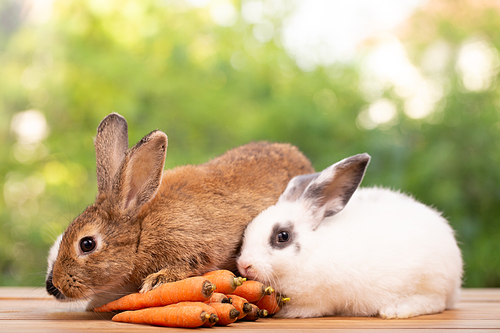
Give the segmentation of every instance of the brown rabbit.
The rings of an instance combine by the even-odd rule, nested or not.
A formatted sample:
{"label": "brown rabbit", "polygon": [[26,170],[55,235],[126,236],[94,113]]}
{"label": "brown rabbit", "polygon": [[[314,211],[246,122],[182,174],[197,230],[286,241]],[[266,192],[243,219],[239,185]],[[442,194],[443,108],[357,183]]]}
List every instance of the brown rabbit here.
{"label": "brown rabbit", "polygon": [[189,165],[163,171],[168,138],[162,131],[153,131],[133,147],[128,149],[127,121],[113,112],[101,121],[95,139],[98,194],[95,203],[86,208],[68,227],[51,251],[46,286],[49,293],[61,300],[90,299],[89,309],[132,291],[147,291],[163,283],[201,274],[214,269],[236,270],[236,257],[242,242],[242,235],[247,224],[264,209],[274,204],[293,176],[314,172],[310,162],[296,147],[286,144],[260,142],[248,144],[231,150],[205,164],[195,166]]}

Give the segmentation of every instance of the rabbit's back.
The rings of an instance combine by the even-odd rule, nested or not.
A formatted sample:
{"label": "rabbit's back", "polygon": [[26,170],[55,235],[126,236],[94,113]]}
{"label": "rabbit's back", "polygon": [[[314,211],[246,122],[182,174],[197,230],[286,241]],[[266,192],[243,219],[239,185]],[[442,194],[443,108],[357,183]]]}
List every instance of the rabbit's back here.
{"label": "rabbit's back", "polygon": [[[235,257],[241,244],[243,231],[248,223],[263,210],[276,203],[291,178],[297,175],[314,172],[311,163],[297,148],[288,144],[259,142],[248,144],[231,150],[207,163],[197,166],[188,165],[164,171],[161,185],[154,199],[143,208],[140,219],[143,219],[140,252],[146,257],[155,253],[155,264],[159,267],[169,262],[179,262],[188,266],[192,274],[199,274],[212,269],[221,268],[236,270]],[[156,270],[150,267],[138,267],[148,273]],[[148,259],[139,257],[138,266],[142,266],[141,262],[152,262]],[[159,242],[167,245],[162,247]],[[158,248],[165,249],[159,252]]]}
{"label": "rabbit's back", "polygon": [[453,230],[439,212],[401,193],[381,188],[359,188],[354,194],[345,209],[315,231],[324,238],[320,243],[325,244],[334,244],[335,250],[328,245],[321,251],[329,251],[330,263],[335,267],[337,284],[332,287],[346,289],[345,298],[363,300],[357,304],[359,311],[354,310],[351,314],[366,314],[364,309],[370,308],[369,304],[395,304],[402,295],[425,294],[434,294],[446,301],[446,308],[451,308],[458,299],[461,285],[462,265],[461,255],[455,239]]}

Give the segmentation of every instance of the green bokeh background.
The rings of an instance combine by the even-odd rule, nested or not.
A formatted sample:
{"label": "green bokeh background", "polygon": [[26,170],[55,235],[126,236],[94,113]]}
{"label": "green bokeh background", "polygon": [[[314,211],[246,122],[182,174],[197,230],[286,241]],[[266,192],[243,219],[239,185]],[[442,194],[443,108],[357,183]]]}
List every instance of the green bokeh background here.
{"label": "green bokeh background", "polygon": [[[426,50],[437,41],[447,42],[453,52],[443,74],[446,90],[436,112],[424,119],[411,119],[403,111],[404,102],[391,85],[384,86],[382,96],[396,104],[398,113],[390,124],[368,129],[359,124],[359,115],[371,102],[360,90],[363,52],[357,61],[302,70],[284,50],[278,35],[269,42],[261,43],[252,36],[253,25],[239,18],[232,26],[224,27],[213,23],[208,8],[187,7],[180,1],[113,1],[55,0],[50,20],[40,25],[27,18],[26,2],[5,0],[0,5],[0,286],[43,286],[47,251],[57,235],[94,199],[96,191],[93,137],[100,120],[109,112],[118,112],[128,120],[131,145],[155,128],[167,133],[169,140],[166,168],[189,163],[202,163],[238,145],[257,140],[290,142],[298,146],[320,170],[352,154],[367,152],[373,157],[362,185],[380,185],[404,191],[444,212],[456,232],[465,263],[464,286],[469,287],[500,287],[500,99],[497,73],[487,89],[472,91],[466,89],[456,68],[457,54],[463,42],[478,37],[497,51],[500,47],[500,9],[488,1],[433,1],[434,5],[421,7],[405,23],[398,35],[412,63],[419,69]],[[12,124],[16,114],[26,110],[38,110],[45,117],[49,131],[41,141],[26,143],[14,132]],[[269,17],[278,33],[291,6],[286,6],[282,17]],[[233,1],[238,11],[242,2]]]}

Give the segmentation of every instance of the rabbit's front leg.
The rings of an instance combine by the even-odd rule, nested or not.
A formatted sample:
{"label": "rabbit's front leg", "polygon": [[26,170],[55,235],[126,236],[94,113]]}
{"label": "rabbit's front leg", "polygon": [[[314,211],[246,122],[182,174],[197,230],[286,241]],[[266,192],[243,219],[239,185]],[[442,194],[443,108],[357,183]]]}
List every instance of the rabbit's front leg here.
{"label": "rabbit's front leg", "polygon": [[155,273],[148,275],[143,281],[140,291],[142,293],[152,290],[165,283],[173,282],[184,279],[188,277],[186,270],[182,269],[178,269],[170,267],[161,270]]}

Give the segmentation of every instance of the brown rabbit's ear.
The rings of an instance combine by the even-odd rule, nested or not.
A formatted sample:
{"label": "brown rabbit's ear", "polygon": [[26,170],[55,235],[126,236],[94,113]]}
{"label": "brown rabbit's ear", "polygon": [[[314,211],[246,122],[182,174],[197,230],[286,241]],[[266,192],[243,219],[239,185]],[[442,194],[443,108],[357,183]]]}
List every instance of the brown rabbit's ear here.
{"label": "brown rabbit's ear", "polygon": [[168,140],[166,134],[160,131],[153,131],[128,151],[114,180],[112,199],[117,206],[121,213],[136,214],[142,206],[154,197],[160,185],[165,161]]}
{"label": "brown rabbit's ear", "polygon": [[120,115],[116,113],[111,113],[102,120],[98,127],[96,137],[94,142],[96,153],[96,166],[98,193],[108,193],[111,189],[111,183],[125,156],[128,146],[128,129],[126,120]]}

